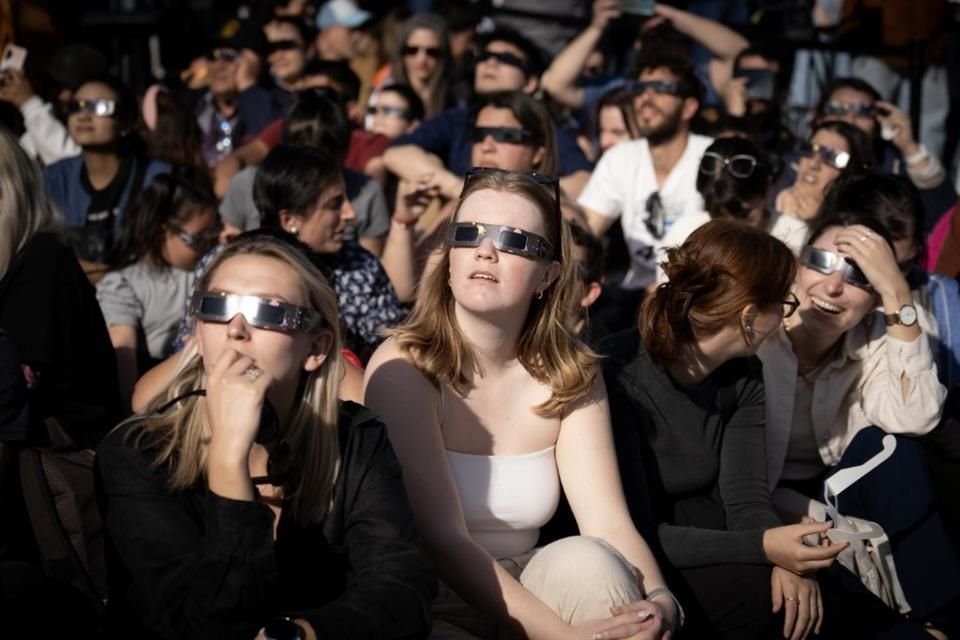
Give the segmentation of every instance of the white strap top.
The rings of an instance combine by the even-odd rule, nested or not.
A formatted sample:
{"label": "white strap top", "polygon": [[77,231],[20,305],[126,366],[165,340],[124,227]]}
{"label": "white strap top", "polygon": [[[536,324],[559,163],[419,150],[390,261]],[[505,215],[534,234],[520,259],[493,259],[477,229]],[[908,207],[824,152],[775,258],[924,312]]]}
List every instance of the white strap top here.
{"label": "white strap top", "polygon": [[467,527],[473,539],[497,559],[521,555],[531,550],[538,540],[539,530],[555,513],[560,498],[560,485],[554,450],[554,446],[537,452],[520,455],[477,455],[446,451],[448,463],[457,486]]}

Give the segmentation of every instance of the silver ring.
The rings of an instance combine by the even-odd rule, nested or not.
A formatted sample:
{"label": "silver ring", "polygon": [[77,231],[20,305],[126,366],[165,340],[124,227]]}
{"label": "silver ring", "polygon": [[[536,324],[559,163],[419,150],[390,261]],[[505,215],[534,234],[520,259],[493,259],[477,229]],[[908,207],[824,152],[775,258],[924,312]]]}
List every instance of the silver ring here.
{"label": "silver ring", "polygon": [[244,373],[250,380],[255,381],[265,372],[261,369],[252,364]]}
{"label": "silver ring", "polygon": [[861,235],[859,239],[860,239],[861,242],[865,242],[867,240],[868,236],[866,235]]}
{"label": "silver ring", "polygon": [[785,597],[785,600],[788,602],[797,602],[798,600],[798,598],[790,597]]}

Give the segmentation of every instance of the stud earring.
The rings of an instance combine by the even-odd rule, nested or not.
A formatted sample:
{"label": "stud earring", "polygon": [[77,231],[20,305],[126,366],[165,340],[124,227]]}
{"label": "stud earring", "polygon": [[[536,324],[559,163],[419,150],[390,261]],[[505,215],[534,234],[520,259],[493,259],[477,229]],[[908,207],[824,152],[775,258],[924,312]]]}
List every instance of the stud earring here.
{"label": "stud earring", "polygon": [[748,334],[752,334],[753,332],[753,326],[748,324],[745,328],[745,332]]}
{"label": "stud earring", "polygon": [[543,289],[542,291],[541,289],[539,292],[538,290],[536,297],[538,300],[542,300],[544,293]]}
{"label": "stud earring", "polygon": [[297,236],[299,231],[299,228],[297,227],[292,227],[289,229],[289,233],[295,236]]}

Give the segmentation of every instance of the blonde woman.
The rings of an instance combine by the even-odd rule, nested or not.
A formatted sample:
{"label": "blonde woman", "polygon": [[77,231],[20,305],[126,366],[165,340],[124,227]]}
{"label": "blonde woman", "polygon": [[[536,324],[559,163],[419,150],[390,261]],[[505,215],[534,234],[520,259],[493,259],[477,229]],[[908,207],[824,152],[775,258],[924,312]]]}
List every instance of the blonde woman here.
{"label": "blonde woman", "polygon": [[[77,447],[93,447],[122,416],[117,381],[116,363],[105,323],[93,289],[64,238],[61,216],[46,194],[40,171],[11,135],[0,128],[0,327],[9,333],[21,359],[20,363],[30,387],[30,411],[40,422],[53,417]],[[15,435],[5,430],[3,439],[9,441],[43,439],[43,434],[26,432]]]}
{"label": "blonde woman", "polygon": [[[571,311],[577,290],[569,234],[561,222],[557,181],[536,175],[482,169],[469,175],[448,231],[439,266],[427,277],[410,318],[373,354],[365,378],[365,402],[384,418],[399,458],[420,535],[444,584],[433,608],[435,638],[493,638],[516,631],[531,639],[660,638],[678,627],[682,617],[647,545],[634,528],[624,502],[611,435],[606,395],[595,355],[573,337]],[[536,549],[539,528],[553,516],[562,485],[582,534]]]}
{"label": "blonde woman", "polygon": [[189,638],[244,637],[291,638],[343,637],[372,638],[415,637],[429,629],[428,605],[436,583],[414,540],[413,524],[397,465],[382,425],[358,405],[336,401],[342,359],[336,357],[341,341],[335,294],[314,266],[282,241],[256,236],[233,242],[216,257],[195,292],[191,308],[197,319],[196,343],[188,349],[177,374],[143,416],[124,423],[107,437],[97,453],[103,509],[112,551],[112,629],[129,637]]}

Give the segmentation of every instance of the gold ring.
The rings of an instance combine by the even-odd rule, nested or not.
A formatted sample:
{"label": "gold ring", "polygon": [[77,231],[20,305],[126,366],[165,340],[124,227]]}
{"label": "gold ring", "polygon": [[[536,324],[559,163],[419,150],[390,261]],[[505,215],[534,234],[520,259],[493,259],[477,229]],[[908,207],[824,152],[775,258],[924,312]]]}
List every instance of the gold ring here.
{"label": "gold ring", "polygon": [[866,235],[861,235],[859,239],[860,239],[861,242],[865,242],[867,240],[868,236]]}

